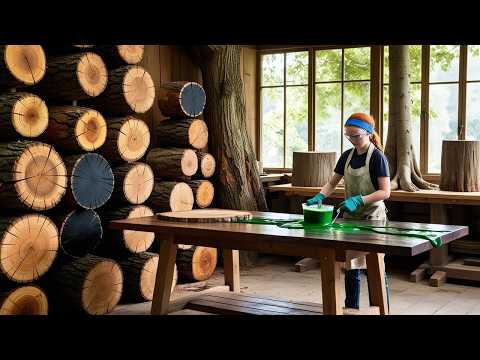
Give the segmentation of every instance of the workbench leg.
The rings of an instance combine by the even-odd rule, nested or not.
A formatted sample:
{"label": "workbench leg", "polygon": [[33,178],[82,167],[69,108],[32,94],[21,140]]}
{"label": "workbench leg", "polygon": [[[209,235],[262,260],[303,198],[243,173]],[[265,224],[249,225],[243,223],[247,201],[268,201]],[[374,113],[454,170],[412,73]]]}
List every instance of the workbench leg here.
{"label": "workbench leg", "polygon": [[230,291],[237,293],[241,292],[240,291],[240,282],[239,259],[239,250],[225,249],[223,251],[224,259],[223,261],[224,265],[224,269],[225,285],[228,285],[230,287]]}
{"label": "workbench leg", "polygon": [[384,254],[376,253],[369,253],[366,257],[368,278],[368,282],[369,290],[372,306],[378,306],[380,310],[380,315],[388,315],[388,308],[386,287],[385,280],[385,271]]}
{"label": "workbench leg", "polygon": [[[448,264],[448,244],[430,250],[430,264],[432,268],[438,266],[444,266]],[[430,222],[433,224],[448,224],[447,206],[443,204],[430,204]],[[441,275],[434,272],[435,278]],[[431,282],[432,285],[436,282]],[[440,284],[439,282],[437,286]]]}
{"label": "workbench leg", "polygon": [[340,280],[340,263],[336,261],[336,254],[335,249],[325,249],[320,258],[320,262],[322,285],[322,289],[323,311],[324,315],[343,315],[343,309],[341,296],[342,292]]}
{"label": "workbench leg", "polygon": [[[169,237],[160,240],[160,244],[159,257],[156,278],[153,297],[151,313],[153,315],[164,315],[168,313],[170,298],[176,258],[177,246],[174,242],[173,237]],[[162,235],[158,234],[159,238]]]}

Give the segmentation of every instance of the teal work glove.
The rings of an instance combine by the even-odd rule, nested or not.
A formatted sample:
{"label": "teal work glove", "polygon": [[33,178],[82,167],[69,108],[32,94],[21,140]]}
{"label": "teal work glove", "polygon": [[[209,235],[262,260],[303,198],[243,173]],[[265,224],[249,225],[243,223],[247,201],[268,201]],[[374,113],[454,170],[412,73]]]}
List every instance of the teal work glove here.
{"label": "teal work glove", "polygon": [[355,212],[358,208],[364,205],[364,203],[363,199],[361,195],[357,195],[351,197],[340,203],[340,208],[346,211],[351,214]]}
{"label": "teal work glove", "polygon": [[317,204],[321,205],[323,200],[326,198],[323,194],[319,192],[319,193],[314,196],[314,197],[307,200],[306,203],[306,204],[310,206],[311,205]]}

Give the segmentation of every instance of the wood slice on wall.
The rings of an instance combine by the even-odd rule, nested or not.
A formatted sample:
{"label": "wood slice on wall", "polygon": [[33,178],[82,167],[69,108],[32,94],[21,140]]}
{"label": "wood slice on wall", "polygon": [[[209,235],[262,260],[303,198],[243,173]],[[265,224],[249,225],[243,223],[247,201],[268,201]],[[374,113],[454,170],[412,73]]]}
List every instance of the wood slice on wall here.
{"label": "wood slice on wall", "polygon": [[161,84],[158,93],[158,105],[163,115],[167,117],[197,117],[201,115],[204,109],[206,101],[206,95],[202,86],[196,82],[179,81],[173,82]]}
{"label": "wood slice on wall", "polygon": [[124,117],[107,119],[108,132],[107,133],[107,139],[104,145],[100,150],[100,153],[109,159],[109,161],[116,163],[133,162],[140,160],[145,154],[150,144],[150,132],[148,126],[143,120],[130,116],[126,116]]}
{"label": "wood slice on wall", "polygon": [[243,220],[250,219],[252,216],[250,212],[237,210],[211,208],[209,209],[200,209],[172,212],[168,212],[158,213],[157,216],[160,220],[194,223],[230,222],[233,222],[239,220]]}
{"label": "wood slice on wall", "polygon": [[39,97],[33,94],[22,92],[16,92],[14,93],[6,93],[0,95],[0,139],[8,139],[17,140],[19,136],[31,138],[38,137],[46,130],[49,123],[49,116],[47,107],[44,101]]}
{"label": "wood slice on wall", "polygon": [[114,115],[122,115],[136,113],[146,113],[153,105],[155,97],[155,88],[154,83],[149,73],[143,68],[137,65],[129,65],[113,70],[108,73],[109,82],[105,90],[100,96],[90,99],[86,104],[107,114]]}
{"label": "wood slice on wall", "polygon": [[136,218],[150,216],[154,216],[153,212],[149,207],[142,205],[128,205],[130,206],[118,207],[111,209],[107,209],[100,212],[101,217],[105,231],[103,238],[97,252],[101,255],[118,257],[127,254],[144,252],[151,246],[155,238],[154,232],[147,232],[127,230],[117,230],[109,229],[109,223],[114,220]]}
{"label": "wood slice on wall", "polygon": [[115,180],[114,192],[112,198],[120,202],[135,204],[142,204],[148,199],[153,189],[154,183],[154,177],[152,169],[148,164],[135,162],[136,163],[128,163],[113,169]]}
{"label": "wood slice on wall", "polygon": [[97,111],[92,109],[76,106],[54,106],[49,109],[49,122],[47,130],[42,136],[42,140],[48,143],[54,143],[60,149],[70,152],[94,151],[101,147],[105,142],[107,134],[107,125],[105,120],[101,114]]}
{"label": "wood slice on wall", "polygon": [[[147,252],[136,254],[118,261],[124,276],[124,289],[121,301],[130,303],[139,302],[152,301],[155,283],[159,257],[158,254]],[[177,281],[178,274],[176,265],[175,264],[173,279],[171,289],[172,293]]]}
{"label": "wood slice on wall", "polygon": [[43,49],[40,45],[2,45],[0,48],[0,87],[5,88],[23,87],[36,84],[43,79],[46,71],[46,58]]}
{"label": "wood slice on wall", "polygon": [[187,250],[178,249],[176,261],[179,278],[184,281],[203,281],[209,279],[215,271],[217,263],[217,249],[215,248],[199,246],[195,246]]}
{"label": "wood slice on wall", "polygon": [[443,140],[442,145],[441,174],[440,179],[440,189],[446,191],[469,192],[476,192],[480,191],[480,141],[458,140]]}
{"label": "wood slice on wall", "polygon": [[57,100],[66,101],[83,100],[95,97],[104,92],[108,82],[108,73],[105,64],[99,55],[92,52],[84,52],[76,54],[58,57],[49,58],[47,70],[44,79],[39,84],[37,89],[48,98]]}
{"label": "wood slice on wall", "polygon": [[114,186],[114,176],[111,167],[104,157],[96,153],[87,153],[79,155],[74,155],[65,157],[65,163],[70,180],[66,199],[69,204],[77,204],[86,209],[95,209],[101,207],[110,199]]}
{"label": "wood slice on wall", "polygon": [[154,148],[147,153],[146,161],[152,168],[155,176],[162,179],[171,180],[181,179],[185,177],[190,177],[196,173],[198,168],[198,159],[195,151],[191,149],[173,148]]}
{"label": "wood slice on wall", "polygon": [[336,162],[336,152],[310,152],[294,152],[293,155],[292,182],[292,186],[311,187],[320,187],[325,185],[330,179],[334,170]]}
{"label": "wood slice on wall", "polygon": [[57,226],[59,231],[60,247],[60,255],[66,258],[71,259],[79,258],[85,256],[90,253],[93,253],[101,240],[103,235],[103,231],[100,216],[93,210],[79,208],[75,210],[67,213],[57,213],[50,216]]}
{"label": "wood slice on wall", "polygon": [[0,278],[7,279],[19,283],[26,283],[37,279],[47,272],[55,259],[59,245],[58,231],[54,223],[46,216],[39,214],[28,214],[15,218],[0,218]]}
{"label": "wood slice on wall", "polygon": [[199,151],[196,152],[198,159],[198,168],[196,173],[193,178],[201,179],[205,178],[206,179],[211,177],[215,173],[216,163],[215,158],[209,153]]}
{"label": "wood slice on wall", "polygon": [[160,122],[156,129],[158,147],[192,147],[196,149],[201,149],[206,147],[208,142],[208,129],[206,124],[202,119],[188,118],[182,119],[167,119]]}
{"label": "wood slice on wall", "polygon": [[114,260],[89,254],[89,255],[75,260],[56,269],[49,277],[49,291],[47,292],[51,300],[51,309],[55,312],[80,312],[92,315],[100,315],[108,313],[113,310],[118,303],[121,297],[123,286],[123,276],[120,266]]}
{"label": "wood slice on wall", "polygon": [[200,208],[206,208],[210,206],[213,201],[214,197],[214,186],[210,181],[206,180],[195,180],[193,181],[188,181],[187,183],[191,188],[193,192],[195,199],[195,204]]}
{"label": "wood slice on wall", "polygon": [[144,45],[98,45],[94,50],[102,57],[109,68],[116,68],[121,66],[138,64],[143,58],[144,52]]}
{"label": "wood slice on wall", "polygon": [[46,294],[37,286],[29,285],[27,286],[23,286],[5,291],[0,291],[0,315],[48,315],[48,302]]}
{"label": "wood slice on wall", "polygon": [[172,212],[190,210],[193,208],[194,200],[192,189],[185,182],[160,181],[156,181],[151,196],[147,202],[155,212],[174,211]]}
{"label": "wood slice on wall", "polygon": [[67,180],[66,169],[62,159],[52,146],[38,142],[26,141],[0,143],[0,202],[3,208],[45,210],[52,208],[58,203],[66,192]]}

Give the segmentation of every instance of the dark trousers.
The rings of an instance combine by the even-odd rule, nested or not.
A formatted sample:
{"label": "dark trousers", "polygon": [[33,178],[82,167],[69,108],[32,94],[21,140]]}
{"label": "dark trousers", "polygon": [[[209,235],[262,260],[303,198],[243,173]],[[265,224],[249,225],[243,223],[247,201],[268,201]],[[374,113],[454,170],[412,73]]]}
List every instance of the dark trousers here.
{"label": "dark trousers", "polygon": [[[345,307],[350,308],[359,309],[360,305],[361,274],[362,270],[358,269],[353,270],[347,270],[345,273],[345,291],[346,295],[345,302]],[[389,292],[388,277],[385,271],[385,280],[387,296],[387,300],[388,308],[390,308],[389,303],[389,299],[390,297]],[[370,291],[369,293],[369,300],[371,306],[372,302]],[[367,284],[368,282],[368,275],[367,277]]]}

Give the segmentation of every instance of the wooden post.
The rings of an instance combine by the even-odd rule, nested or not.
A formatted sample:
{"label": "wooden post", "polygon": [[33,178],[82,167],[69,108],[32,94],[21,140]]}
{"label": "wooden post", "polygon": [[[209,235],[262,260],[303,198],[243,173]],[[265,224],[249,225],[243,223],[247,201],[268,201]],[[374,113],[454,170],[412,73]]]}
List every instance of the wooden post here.
{"label": "wooden post", "polygon": [[[447,209],[446,205],[442,204],[430,204],[430,222],[434,224],[448,224],[447,213]],[[430,260],[431,266],[445,266],[448,262],[448,245],[444,245],[438,248],[433,248],[430,252]]]}
{"label": "wooden post", "polygon": [[[168,313],[171,290],[175,266],[177,248],[172,235],[160,240],[159,261],[157,269],[155,285],[151,313],[153,315],[164,315]],[[162,235],[158,234],[159,238]]]}
{"label": "wooden post", "polygon": [[340,263],[336,262],[336,256],[335,249],[325,249],[322,253],[320,260],[321,271],[322,287],[323,311],[324,315],[342,315],[343,313],[342,307],[340,301],[341,292],[340,275]]}
{"label": "wooden post", "polygon": [[223,261],[224,270],[225,284],[229,286],[231,291],[235,293],[240,293],[240,282],[239,259],[239,251],[230,249],[223,249],[224,260]]}
{"label": "wooden post", "polygon": [[385,273],[384,254],[374,253],[369,253],[366,257],[369,288],[369,292],[371,295],[372,302],[371,306],[379,306],[381,315],[388,315],[388,309],[386,288],[385,279]]}

